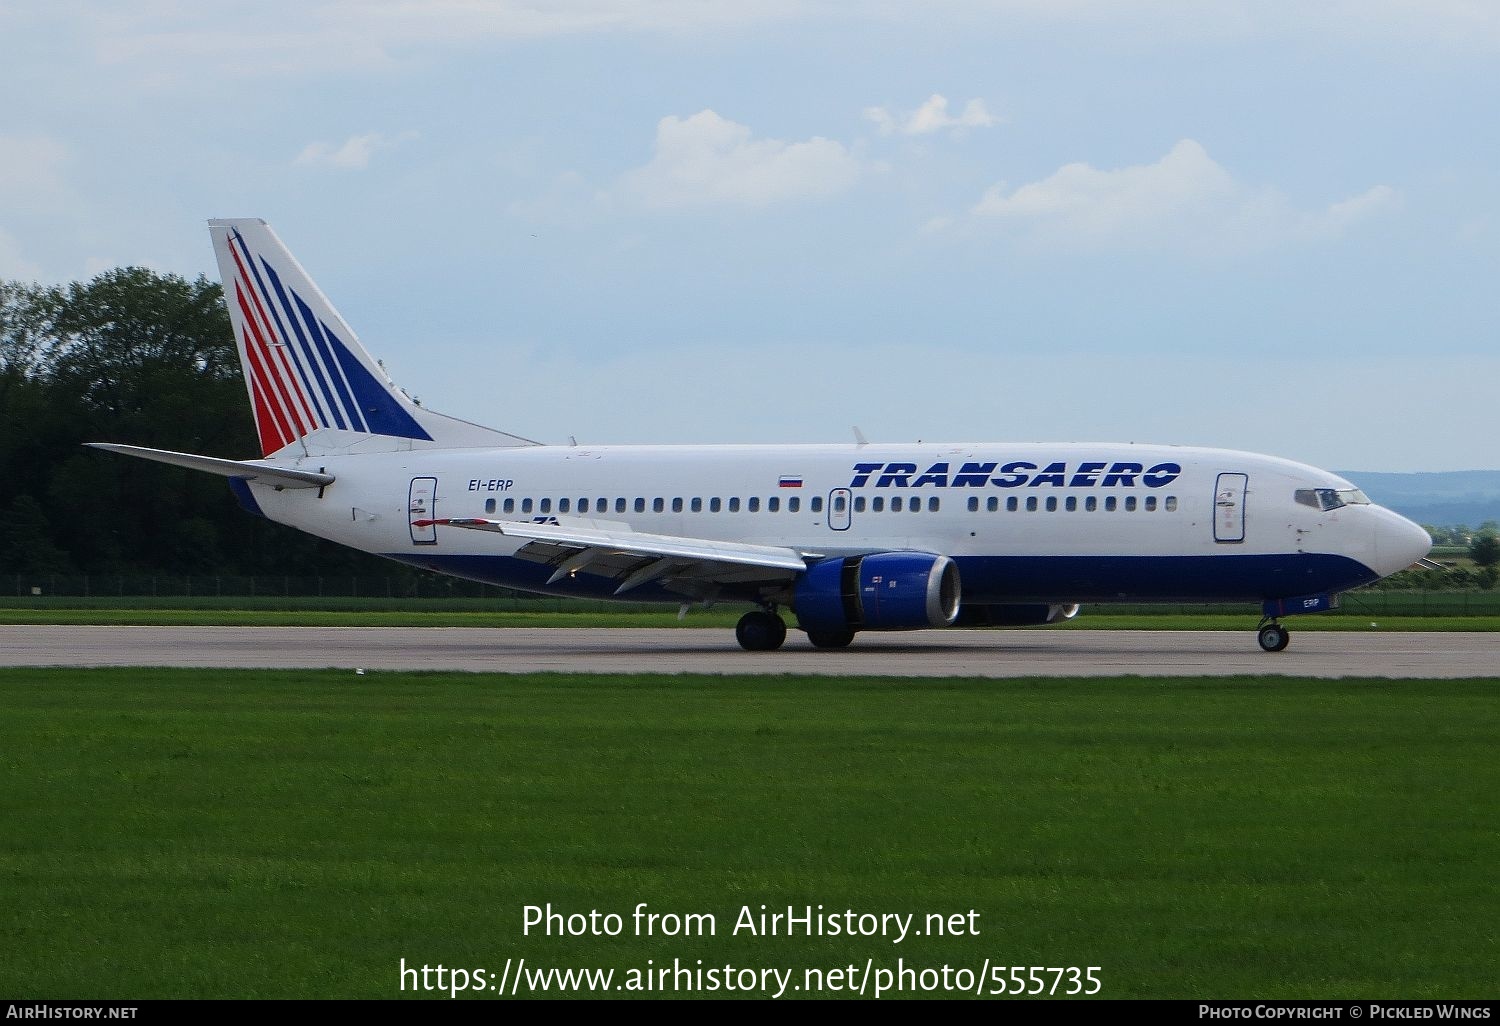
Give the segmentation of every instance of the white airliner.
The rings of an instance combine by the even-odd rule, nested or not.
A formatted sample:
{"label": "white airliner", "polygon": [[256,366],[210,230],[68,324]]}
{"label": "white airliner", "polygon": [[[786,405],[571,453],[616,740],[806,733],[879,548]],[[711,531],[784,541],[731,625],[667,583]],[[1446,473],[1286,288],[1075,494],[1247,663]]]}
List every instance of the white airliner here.
{"label": "white airliner", "polygon": [[420,407],[396,386],[264,221],[211,220],[211,234],[264,455],[241,461],[106,443],[96,447],[225,476],[246,509],[329,540],[441,573],[536,593],[694,604],[733,602],[755,606],[738,622],[737,639],[746,650],[775,650],[785,640],[787,612],[816,648],[846,647],[858,632],[957,626],[1036,626],[1072,618],[1082,602],[1253,601],[1263,604],[1258,643],[1267,651],[1282,651],[1290,638],[1279,617],[1333,608],[1340,593],[1391,575],[1427,555],[1431,540],[1419,526],[1375,504],[1348,481],[1310,466],[1254,453],[1178,446],[1107,443],[866,443],[734,446],[552,446],[475,425]]}

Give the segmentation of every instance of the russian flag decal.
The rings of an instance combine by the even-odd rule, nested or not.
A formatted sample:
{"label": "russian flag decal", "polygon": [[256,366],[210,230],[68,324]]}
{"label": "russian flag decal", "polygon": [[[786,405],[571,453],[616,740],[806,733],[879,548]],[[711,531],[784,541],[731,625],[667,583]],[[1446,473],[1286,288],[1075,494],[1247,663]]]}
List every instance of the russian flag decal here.
{"label": "russian flag decal", "polygon": [[801,476],[781,476],[779,479],[779,487],[784,488],[800,488],[803,484],[803,480]]}

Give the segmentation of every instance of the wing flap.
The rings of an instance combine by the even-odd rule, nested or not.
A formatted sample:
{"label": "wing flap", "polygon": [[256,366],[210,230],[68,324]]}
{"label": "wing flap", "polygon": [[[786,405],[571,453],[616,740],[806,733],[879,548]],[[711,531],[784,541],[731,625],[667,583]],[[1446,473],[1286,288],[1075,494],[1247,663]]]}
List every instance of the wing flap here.
{"label": "wing flap", "polygon": [[593,572],[599,561],[609,561],[610,556],[629,556],[655,558],[670,557],[683,560],[796,572],[805,571],[808,559],[820,558],[816,554],[800,552],[788,547],[768,546],[625,531],[610,531],[561,525],[525,523],[477,518],[450,518],[428,521],[417,521],[414,526],[447,526],[492,532],[506,536],[526,539],[550,550],[546,562],[565,551],[571,556],[585,551],[596,552],[598,558],[579,564],[577,570]]}
{"label": "wing flap", "polygon": [[788,548],[558,524],[541,524],[473,518],[451,518],[416,522],[415,526],[445,526],[496,533],[526,541],[514,556],[553,567],[549,585],[580,572],[617,581],[616,596],[652,582],[693,598],[706,600],[728,589],[741,591],[788,584],[820,555]]}

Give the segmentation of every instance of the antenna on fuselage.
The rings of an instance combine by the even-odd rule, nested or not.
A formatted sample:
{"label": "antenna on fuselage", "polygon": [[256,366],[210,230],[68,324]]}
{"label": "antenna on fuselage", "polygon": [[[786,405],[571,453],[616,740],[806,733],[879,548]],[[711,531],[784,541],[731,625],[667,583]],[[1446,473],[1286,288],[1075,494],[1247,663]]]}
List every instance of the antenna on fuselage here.
{"label": "antenna on fuselage", "polygon": [[863,447],[869,445],[868,441],[859,427],[856,424],[852,429],[856,442],[856,446]]}

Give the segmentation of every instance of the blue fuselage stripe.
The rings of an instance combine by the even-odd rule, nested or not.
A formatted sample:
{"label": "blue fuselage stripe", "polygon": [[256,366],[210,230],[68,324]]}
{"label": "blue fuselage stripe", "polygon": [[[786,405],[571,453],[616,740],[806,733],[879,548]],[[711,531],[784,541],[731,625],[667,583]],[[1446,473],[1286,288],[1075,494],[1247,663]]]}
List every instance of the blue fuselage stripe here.
{"label": "blue fuselage stripe", "polygon": [[[1354,559],[1338,555],[1301,553],[1266,555],[1160,556],[957,556],[963,603],[1065,602],[1251,602],[1313,594],[1337,593],[1375,581],[1379,575]],[[612,598],[619,581],[583,572],[548,586],[555,567],[511,557],[471,555],[385,553],[389,558],[447,574],[502,587],[545,594],[589,598]],[[682,601],[682,596],[656,584],[630,591],[627,601]]]}

